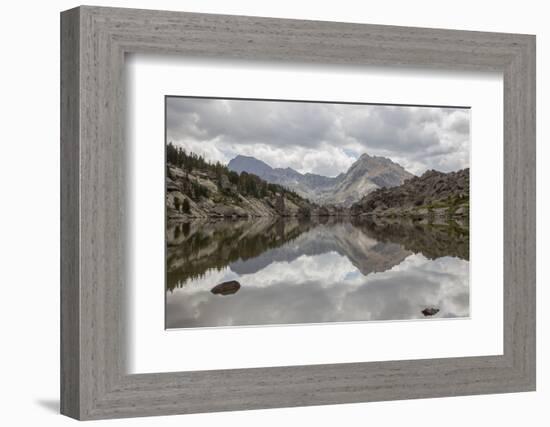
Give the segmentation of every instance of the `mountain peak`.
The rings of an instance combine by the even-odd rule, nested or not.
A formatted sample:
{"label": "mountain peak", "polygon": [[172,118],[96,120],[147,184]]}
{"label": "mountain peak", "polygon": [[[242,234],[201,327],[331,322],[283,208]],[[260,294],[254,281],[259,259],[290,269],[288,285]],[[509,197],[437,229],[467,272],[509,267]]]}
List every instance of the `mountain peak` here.
{"label": "mountain peak", "polygon": [[261,177],[262,176],[273,171],[272,167],[266,163],[251,156],[237,155],[228,164],[228,168],[238,173],[245,171],[249,173],[252,173]]}
{"label": "mountain peak", "polygon": [[328,177],[310,173],[303,174],[289,167],[285,168],[273,168],[266,163],[253,157],[238,155],[228,163],[228,168],[238,173],[245,171],[256,175],[270,183],[278,184],[296,191],[300,195],[315,202],[349,205],[357,201],[367,193],[381,187],[390,187],[402,184],[407,179],[414,176],[398,164],[385,157],[372,156],[364,152],[345,173],[341,173],[336,177]]}
{"label": "mountain peak", "polygon": [[255,160],[259,162],[261,161],[252,156],[248,156],[239,154],[232,159],[233,160],[244,160],[242,159],[251,160]]}
{"label": "mountain peak", "polygon": [[389,158],[381,156],[371,155],[364,153],[353,163],[352,167],[361,164],[367,164],[371,167],[384,167],[397,168],[408,174],[412,175],[404,168],[398,163]]}

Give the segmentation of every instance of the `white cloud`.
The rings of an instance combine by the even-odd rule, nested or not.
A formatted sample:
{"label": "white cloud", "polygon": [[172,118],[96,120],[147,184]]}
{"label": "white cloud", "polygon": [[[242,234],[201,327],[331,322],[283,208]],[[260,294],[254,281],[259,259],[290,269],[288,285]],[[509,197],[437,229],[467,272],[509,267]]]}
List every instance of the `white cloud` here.
{"label": "white cloud", "polygon": [[419,174],[428,169],[451,171],[469,166],[469,131],[470,111],[466,109],[342,104],[205,99],[172,97],[167,99],[167,132],[168,140],[205,156],[208,160],[226,163],[237,154],[253,156],[275,167],[291,167],[303,173],[308,172],[329,176],[333,176],[346,171],[362,152],[388,157],[399,163],[412,172]]}

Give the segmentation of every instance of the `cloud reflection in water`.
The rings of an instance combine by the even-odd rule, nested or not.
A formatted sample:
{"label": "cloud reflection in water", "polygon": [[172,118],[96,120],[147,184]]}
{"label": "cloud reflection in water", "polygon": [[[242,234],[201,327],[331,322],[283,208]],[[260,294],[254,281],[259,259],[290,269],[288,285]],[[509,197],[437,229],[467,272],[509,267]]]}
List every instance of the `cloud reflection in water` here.
{"label": "cloud reflection in water", "polygon": [[[181,328],[252,325],[420,319],[425,317],[421,312],[425,307],[436,307],[440,310],[435,317],[469,317],[469,261],[455,256],[445,256],[429,259],[420,252],[412,251],[397,243],[376,240],[364,230],[346,222],[314,226],[281,246],[268,249],[258,255],[209,268],[197,277],[188,278],[183,285],[174,287],[166,293],[166,328]],[[214,286],[227,280],[237,280],[242,286],[236,294],[224,296],[213,295],[210,291]]]}

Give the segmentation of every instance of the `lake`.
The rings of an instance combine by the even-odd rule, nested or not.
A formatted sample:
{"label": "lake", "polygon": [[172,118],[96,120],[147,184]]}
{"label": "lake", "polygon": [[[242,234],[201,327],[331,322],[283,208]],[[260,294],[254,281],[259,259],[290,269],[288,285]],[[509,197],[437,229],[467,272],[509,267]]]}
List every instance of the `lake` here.
{"label": "lake", "polygon": [[264,217],[253,219],[209,219],[167,224],[166,279],[166,328],[188,328],[205,327],[401,320],[468,317],[470,309],[469,263],[469,229],[466,225],[455,222],[434,224],[423,221],[384,220],[324,217],[309,219]]}

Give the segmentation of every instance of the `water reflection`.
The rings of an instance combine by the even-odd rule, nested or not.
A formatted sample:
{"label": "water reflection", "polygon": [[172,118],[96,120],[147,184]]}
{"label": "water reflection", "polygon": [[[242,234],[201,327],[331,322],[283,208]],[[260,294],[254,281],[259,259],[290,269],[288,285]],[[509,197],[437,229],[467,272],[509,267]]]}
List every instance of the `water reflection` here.
{"label": "water reflection", "polygon": [[[432,224],[397,221],[385,222],[325,219],[320,220],[259,218],[254,220],[200,220],[187,223],[169,224],[167,231],[167,275],[166,328],[174,328],[380,320],[424,319],[427,307],[439,310],[432,317],[464,317],[469,315],[469,233],[467,227],[460,223]],[[221,284],[225,292],[211,293],[212,289]]]}

